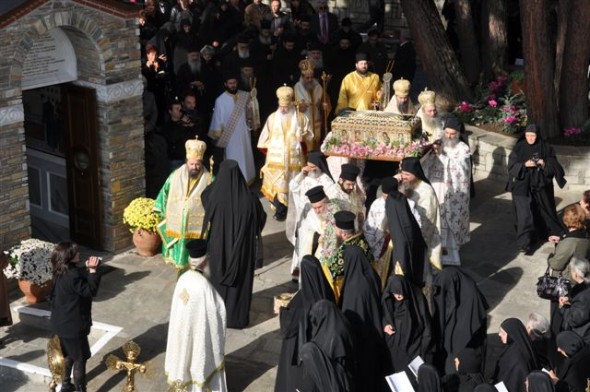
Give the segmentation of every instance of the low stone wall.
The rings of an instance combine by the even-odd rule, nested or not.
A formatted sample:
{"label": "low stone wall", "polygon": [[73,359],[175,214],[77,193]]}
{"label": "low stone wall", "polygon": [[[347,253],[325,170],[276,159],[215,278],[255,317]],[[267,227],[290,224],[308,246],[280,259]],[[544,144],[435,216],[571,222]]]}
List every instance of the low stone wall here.
{"label": "low stone wall", "polygon": [[[482,130],[482,129],[468,125],[466,128],[469,134],[469,140],[474,160],[474,179],[489,178],[506,183],[508,177],[507,168],[508,157],[512,150],[517,140],[516,138]],[[573,147],[569,146],[554,146],[558,159],[565,171],[567,183],[563,190],[582,191],[590,188],[590,147],[586,146]]]}

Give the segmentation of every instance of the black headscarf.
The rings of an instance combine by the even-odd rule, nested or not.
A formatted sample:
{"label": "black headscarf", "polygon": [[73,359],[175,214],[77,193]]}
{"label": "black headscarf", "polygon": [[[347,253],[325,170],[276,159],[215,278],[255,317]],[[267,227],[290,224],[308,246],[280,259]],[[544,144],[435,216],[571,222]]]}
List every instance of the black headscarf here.
{"label": "black headscarf", "polygon": [[351,374],[344,367],[341,363],[330,357],[314,342],[308,342],[301,348],[302,365],[304,370],[302,390],[307,391],[348,391],[352,390],[351,384],[352,380]]}
{"label": "black headscarf", "polygon": [[213,282],[227,286],[233,286],[237,278],[242,275],[246,263],[254,263],[256,252],[256,238],[260,235],[266,220],[266,215],[259,200],[249,189],[236,161],[232,160],[225,160],[220,165],[216,180],[203,191],[201,198],[205,213],[203,226],[208,227],[208,254],[211,261],[211,278]]}
{"label": "black headscarf", "polygon": [[538,369],[535,355],[533,351],[530,339],[522,322],[515,318],[510,318],[501,323],[501,327],[507,334],[507,342],[504,350],[501,354],[496,365],[494,376],[494,381],[499,383],[501,380],[509,391],[524,392],[526,378],[531,371]]}
{"label": "black headscarf", "polygon": [[310,162],[319,168],[322,172],[323,173],[327,175],[333,180],[332,176],[329,170],[327,162],[326,157],[322,152],[318,151],[313,151],[308,154],[308,156],[307,161]]}
{"label": "black headscarf", "polygon": [[[344,281],[341,292],[340,300],[340,304],[342,311],[351,322],[354,328],[358,328],[359,324],[363,324],[362,332],[363,336],[372,335],[377,331],[380,336],[381,329],[380,281],[369,261],[363,252],[361,248],[355,245],[350,245],[345,248],[344,253]],[[367,325],[372,325],[375,331],[370,331]]]}
{"label": "black headscarf", "polygon": [[389,231],[393,245],[393,249],[391,259],[391,268],[393,269],[398,262],[404,274],[410,281],[416,285],[421,286],[424,281],[424,253],[426,246],[422,233],[418,224],[408,205],[406,197],[394,187],[387,197],[385,204],[385,209]]}
{"label": "black headscarf", "polygon": [[[383,323],[394,325],[395,333],[387,338],[393,338],[395,342],[390,342],[395,345],[398,350],[402,350],[410,356],[409,360],[412,360],[415,356],[420,355],[424,358],[425,350],[430,349],[431,335],[431,323],[430,316],[425,297],[418,288],[408,281],[404,276],[392,275],[389,278],[382,296],[382,301],[384,310]],[[401,294],[405,297],[402,301],[398,301],[393,298],[393,294]]]}
{"label": "black headscarf", "polygon": [[459,389],[459,391],[466,390],[472,390],[478,385],[485,383],[485,379],[482,373],[482,358],[481,351],[470,348],[465,348],[455,355],[459,361],[459,365],[457,371],[459,382],[463,389]]}
{"label": "black headscarf", "polygon": [[425,363],[419,367],[418,372],[418,385],[417,392],[442,392],[440,377],[435,367],[429,364]]}
{"label": "black headscarf", "polygon": [[401,162],[400,166],[401,170],[411,173],[419,179],[429,184],[430,184],[429,180],[428,180],[423,171],[419,158],[415,157],[405,157]]}
{"label": "black headscarf", "polygon": [[489,384],[480,384],[474,388],[474,392],[497,392],[497,390],[493,385]]}
{"label": "black headscarf", "polygon": [[528,391],[535,392],[555,392],[555,388],[553,383],[550,378],[545,372],[536,370],[530,373],[527,378],[528,382]]}
{"label": "black headscarf", "polygon": [[311,307],[309,314],[309,318],[311,325],[311,340],[319,346],[326,355],[333,359],[344,358],[352,359],[353,353],[353,337],[351,332],[351,328],[349,323],[335,303],[327,300],[321,300]]}
{"label": "black headscarf", "polygon": [[523,323],[518,318],[508,318],[501,323],[501,327],[508,335],[507,345],[509,346],[516,345],[521,353],[523,358],[532,370],[537,368],[536,357],[533,350],[530,338]]}
{"label": "black headscarf", "polygon": [[469,345],[476,334],[483,329],[484,333],[487,326],[487,311],[489,306],[485,298],[478,288],[475,281],[458,267],[446,267],[433,279],[435,311],[434,319],[435,325],[435,333],[438,337],[438,341],[447,354],[457,353]]}
{"label": "black headscarf", "polygon": [[584,348],[585,344],[584,339],[574,332],[570,331],[563,331],[558,334],[556,338],[556,343],[557,347],[562,349],[570,358],[572,357],[582,349]]}

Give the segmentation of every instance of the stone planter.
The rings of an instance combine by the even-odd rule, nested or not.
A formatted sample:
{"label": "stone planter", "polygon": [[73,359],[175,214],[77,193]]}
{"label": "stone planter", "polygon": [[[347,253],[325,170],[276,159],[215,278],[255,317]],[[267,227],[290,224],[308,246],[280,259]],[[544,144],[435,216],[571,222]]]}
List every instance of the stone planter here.
{"label": "stone planter", "polygon": [[161,239],[157,232],[152,232],[141,229],[136,229],[133,234],[133,242],[140,256],[149,257],[153,256],[159,253],[161,244]]}
{"label": "stone planter", "polygon": [[35,304],[41,302],[45,302],[47,298],[46,297],[50,294],[54,281],[50,280],[41,285],[38,285],[27,280],[18,279],[18,286],[25,296],[25,302],[29,304]]}

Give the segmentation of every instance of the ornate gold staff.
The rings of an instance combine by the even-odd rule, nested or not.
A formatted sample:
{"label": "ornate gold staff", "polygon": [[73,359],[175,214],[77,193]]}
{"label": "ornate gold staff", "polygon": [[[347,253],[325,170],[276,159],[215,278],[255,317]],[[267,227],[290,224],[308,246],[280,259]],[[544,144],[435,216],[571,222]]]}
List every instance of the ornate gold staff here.
{"label": "ornate gold staff", "polygon": [[209,161],[210,166],[209,179],[209,183],[210,185],[213,181],[214,160],[213,155],[211,155]]}
{"label": "ornate gold staff", "polygon": [[49,387],[49,391],[55,392],[58,384],[62,384],[65,374],[65,359],[61,349],[59,337],[55,334],[49,341],[47,347],[47,353],[48,367],[50,371],[52,378]]}
{"label": "ornate gold staff", "polygon": [[136,391],[134,383],[135,379],[135,373],[139,372],[143,374],[149,372],[150,364],[149,362],[141,363],[136,362],[141,350],[140,346],[136,343],[132,341],[128,341],[123,345],[122,349],[126,356],[127,360],[122,360],[112,354],[108,356],[105,361],[106,367],[112,370],[119,371],[123,370],[127,372],[127,380],[123,391],[128,392],[132,392]]}
{"label": "ornate gold staff", "polygon": [[323,121],[324,126],[321,135],[322,141],[328,131],[328,116],[331,110],[331,106],[329,98],[327,91],[327,85],[331,79],[332,75],[327,74],[323,71],[321,76],[322,84],[322,99]]}
{"label": "ornate gold staff", "polygon": [[391,85],[392,75],[391,71],[394,64],[394,60],[390,60],[387,65],[385,73],[383,75],[383,83],[382,90],[383,92],[380,100],[381,102],[381,110],[383,110],[388,104],[391,97]]}

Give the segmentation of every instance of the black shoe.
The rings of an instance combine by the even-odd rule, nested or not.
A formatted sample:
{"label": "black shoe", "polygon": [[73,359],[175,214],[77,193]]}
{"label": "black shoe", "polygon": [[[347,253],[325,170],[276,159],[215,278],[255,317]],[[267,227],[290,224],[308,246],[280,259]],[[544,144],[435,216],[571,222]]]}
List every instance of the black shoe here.
{"label": "black shoe", "polygon": [[520,252],[526,255],[531,255],[533,253],[532,249],[530,245],[526,245],[526,246],[521,247]]}
{"label": "black shoe", "polygon": [[75,390],[75,389],[74,385],[70,382],[63,382],[61,388],[61,392],[74,392]]}
{"label": "black shoe", "polygon": [[286,214],[283,214],[275,213],[273,217],[276,220],[280,222],[282,222],[286,220]]}

